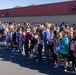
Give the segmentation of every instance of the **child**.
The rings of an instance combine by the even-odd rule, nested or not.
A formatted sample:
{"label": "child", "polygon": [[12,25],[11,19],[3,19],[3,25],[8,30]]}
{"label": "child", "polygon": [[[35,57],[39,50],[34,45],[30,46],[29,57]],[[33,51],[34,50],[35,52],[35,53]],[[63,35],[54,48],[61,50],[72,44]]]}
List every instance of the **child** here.
{"label": "child", "polygon": [[10,41],[10,33],[9,29],[7,30],[6,31],[6,49],[8,49]]}
{"label": "child", "polygon": [[59,31],[56,35],[56,40],[55,38],[56,45],[55,49],[56,47],[56,53],[58,60],[57,62],[56,60],[56,63],[54,67],[54,68],[58,68],[60,65],[60,44],[61,46],[60,42],[61,44],[60,39],[60,33]]}
{"label": "child", "polygon": [[68,34],[68,30],[66,29],[63,30],[63,35],[62,42],[60,48],[60,52],[62,55],[64,59],[64,71],[67,71],[68,61],[69,49],[69,43]]}

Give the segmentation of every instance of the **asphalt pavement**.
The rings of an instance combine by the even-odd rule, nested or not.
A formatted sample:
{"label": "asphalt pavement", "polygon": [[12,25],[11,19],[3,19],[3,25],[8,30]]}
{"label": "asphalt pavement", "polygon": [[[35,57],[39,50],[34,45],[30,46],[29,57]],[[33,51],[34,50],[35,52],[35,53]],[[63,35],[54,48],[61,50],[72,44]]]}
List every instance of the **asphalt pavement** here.
{"label": "asphalt pavement", "polygon": [[39,63],[35,62],[35,58],[33,59],[29,59],[25,56],[24,56],[17,52],[13,52],[10,50],[4,50],[5,44],[4,46],[4,41],[3,43],[1,39],[0,46],[0,75],[76,75],[76,73],[67,72],[63,72],[65,71],[61,68],[57,69],[53,68],[52,64],[47,64]]}

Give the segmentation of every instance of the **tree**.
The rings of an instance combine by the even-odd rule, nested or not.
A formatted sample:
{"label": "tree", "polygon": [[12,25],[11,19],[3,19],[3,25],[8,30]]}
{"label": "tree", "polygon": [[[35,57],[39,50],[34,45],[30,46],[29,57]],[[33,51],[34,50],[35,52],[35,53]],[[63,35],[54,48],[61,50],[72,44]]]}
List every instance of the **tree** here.
{"label": "tree", "polygon": [[22,6],[18,5],[13,8],[22,8]]}
{"label": "tree", "polygon": [[35,4],[30,4],[32,5],[27,5],[30,6],[35,6]]}

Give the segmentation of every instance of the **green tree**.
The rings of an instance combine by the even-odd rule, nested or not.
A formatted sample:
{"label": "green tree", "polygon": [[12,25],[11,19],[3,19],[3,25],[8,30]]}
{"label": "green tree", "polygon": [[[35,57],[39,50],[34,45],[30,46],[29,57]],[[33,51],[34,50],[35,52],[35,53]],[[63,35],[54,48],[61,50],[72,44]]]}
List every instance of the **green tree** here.
{"label": "green tree", "polygon": [[24,6],[18,5],[13,8],[22,8]]}
{"label": "green tree", "polygon": [[35,4],[30,4],[32,5],[27,5],[30,6],[35,6]]}

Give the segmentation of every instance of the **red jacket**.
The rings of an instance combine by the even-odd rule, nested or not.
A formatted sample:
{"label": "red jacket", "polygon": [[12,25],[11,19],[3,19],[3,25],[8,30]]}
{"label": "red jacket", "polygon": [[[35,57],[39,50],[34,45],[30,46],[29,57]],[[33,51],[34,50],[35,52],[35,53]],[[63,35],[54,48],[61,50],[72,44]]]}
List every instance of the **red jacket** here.
{"label": "red jacket", "polygon": [[28,41],[29,41],[30,33],[31,32],[27,32],[25,36],[25,42]]}

